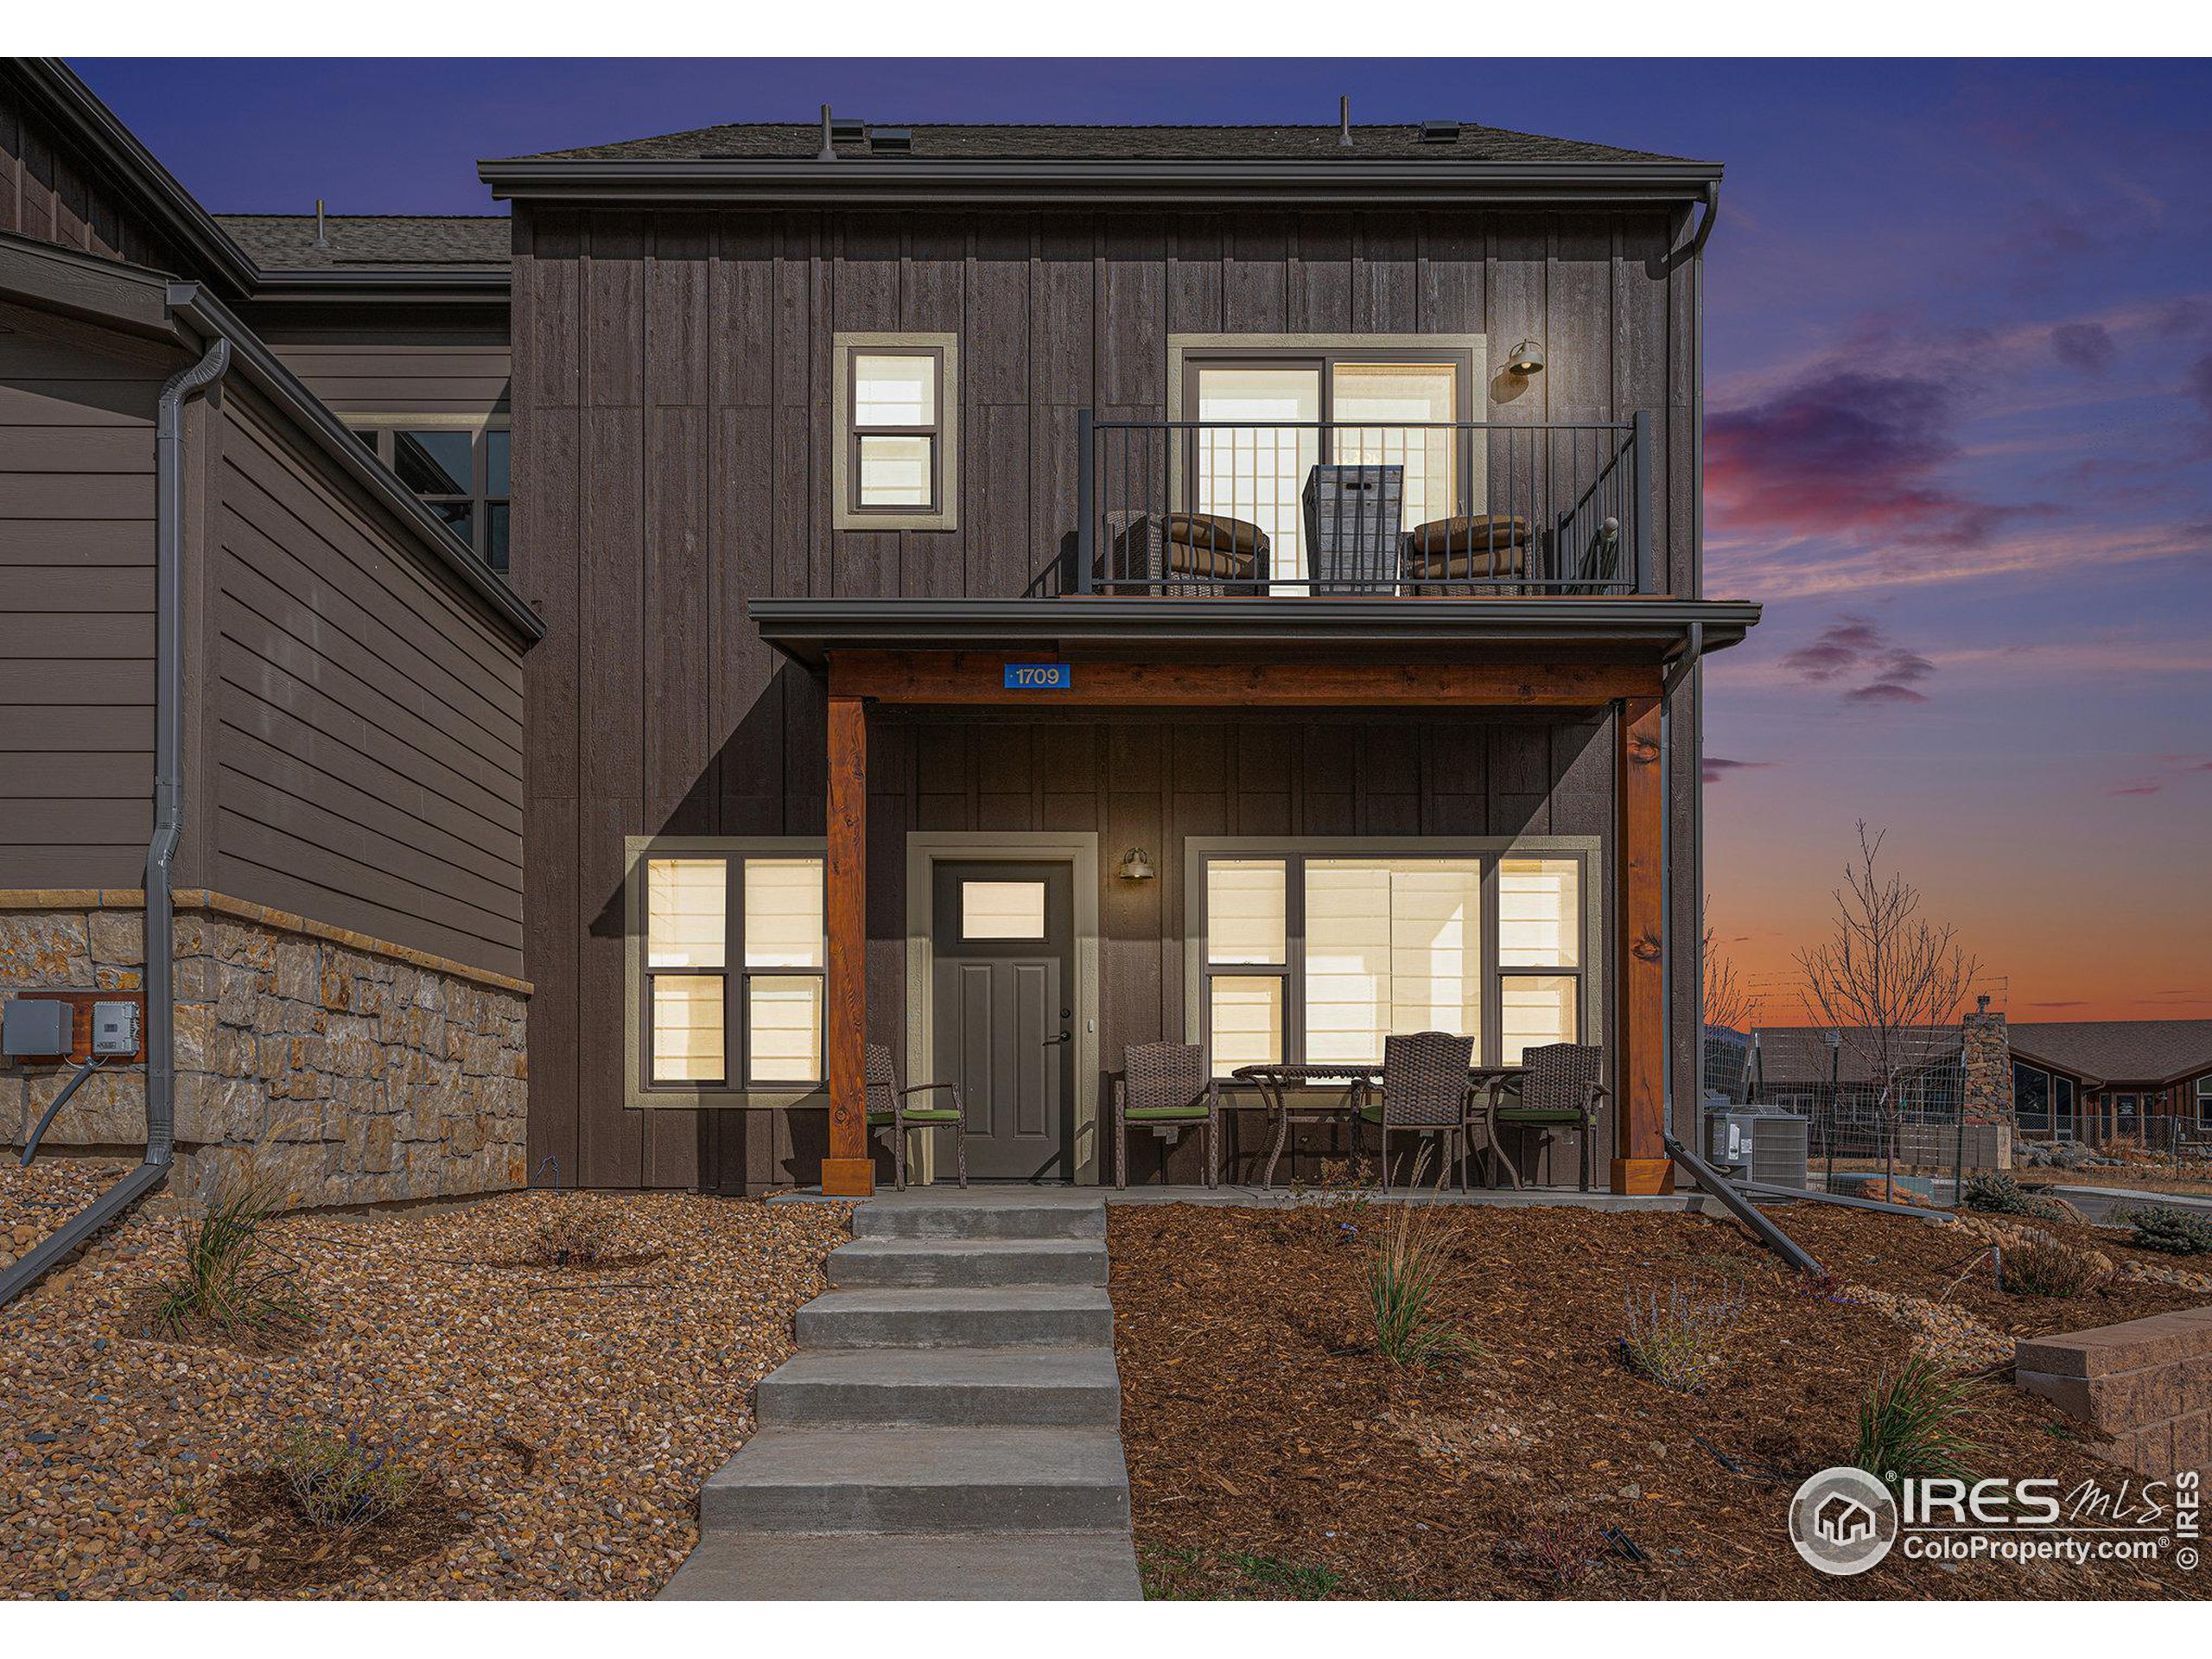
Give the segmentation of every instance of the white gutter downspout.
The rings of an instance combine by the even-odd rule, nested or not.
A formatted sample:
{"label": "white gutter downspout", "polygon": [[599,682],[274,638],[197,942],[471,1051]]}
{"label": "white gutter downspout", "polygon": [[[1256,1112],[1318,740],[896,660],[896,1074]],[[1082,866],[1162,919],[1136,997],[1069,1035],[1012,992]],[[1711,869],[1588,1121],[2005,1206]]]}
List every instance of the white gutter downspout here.
{"label": "white gutter downspout", "polygon": [[183,405],[188,398],[219,383],[230,366],[231,343],[219,336],[197,363],[170,378],[159,396],[156,428],[156,607],[154,827],[145,863],[144,924],[147,1014],[146,1144],[142,1163],[0,1276],[0,1306],[13,1300],[165,1179],[173,1159],[175,1141],[175,976],[171,868],[182,831],[183,625],[181,613],[184,527]]}

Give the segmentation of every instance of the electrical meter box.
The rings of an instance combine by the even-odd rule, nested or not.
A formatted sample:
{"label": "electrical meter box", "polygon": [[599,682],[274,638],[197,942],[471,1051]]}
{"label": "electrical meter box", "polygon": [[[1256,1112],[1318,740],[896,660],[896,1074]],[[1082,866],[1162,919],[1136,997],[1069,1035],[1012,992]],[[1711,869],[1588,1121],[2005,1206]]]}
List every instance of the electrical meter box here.
{"label": "electrical meter box", "polygon": [[9,1001],[0,1016],[0,1052],[10,1057],[48,1058],[69,1054],[72,1049],[72,1008],[66,1001],[17,997]]}
{"label": "electrical meter box", "polygon": [[91,1053],[96,1056],[133,1055],[140,1046],[140,1013],[137,1003],[125,1001],[102,1001],[94,1003],[92,1011]]}

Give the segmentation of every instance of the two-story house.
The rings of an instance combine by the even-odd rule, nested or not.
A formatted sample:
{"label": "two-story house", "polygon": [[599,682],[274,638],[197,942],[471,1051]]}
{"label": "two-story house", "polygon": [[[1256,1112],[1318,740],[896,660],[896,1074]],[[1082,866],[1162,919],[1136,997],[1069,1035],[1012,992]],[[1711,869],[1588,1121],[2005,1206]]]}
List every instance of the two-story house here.
{"label": "two-story house", "polygon": [[[910,1079],[962,1085],[973,1175],[1090,1182],[1109,1170],[1108,1095],[1126,1046],[1165,1039],[1202,1043],[1217,1077],[1253,1064],[1372,1065],[1391,1032],[1456,1031],[1493,1065],[1561,1039],[1601,1046],[1610,1088],[1599,1163],[1614,1191],[1656,1192],[1672,1180],[1662,1137],[1694,1111],[1699,1033],[1699,662],[1756,623],[1755,604],[1705,595],[1700,581],[1700,255],[1717,203],[1719,166],[1444,121],[1306,127],[876,126],[823,115],[821,124],[735,125],[483,163],[481,176],[513,208],[512,581],[548,631],[525,659],[531,1162],[568,1183],[756,1190],[793,1182],[865,1194],[888,1161],[864,1118],[865,1046],[889,1045]],[[1141,1137],[1131,1173],[1200,1179],[1205,1142]],[[1542,1177],[1573,1179],[1571,1136]]]}

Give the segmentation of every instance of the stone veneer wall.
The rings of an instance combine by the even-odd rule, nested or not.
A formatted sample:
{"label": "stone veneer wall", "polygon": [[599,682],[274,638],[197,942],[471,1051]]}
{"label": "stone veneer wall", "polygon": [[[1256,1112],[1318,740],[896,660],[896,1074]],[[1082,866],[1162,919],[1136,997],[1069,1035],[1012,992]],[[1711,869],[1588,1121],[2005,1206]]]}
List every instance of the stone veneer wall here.
{"label": "stone veneer wall", "polygon": [[2017,1125],[2008,1028],[2004,1014],[1980,1011],[1965,1014],[1962,1020],[1962,1107],[1967,1123]]}
{"label": "stone veneer wall", "polygon": [[[462,1196],[517,1187],[526,1183],[526,983],[209,892],[176,895],[176,1170],[171,1187],[190,1200],[206,1198],[227,1167],[251,1160],[296,1207]],[[143,982],[143,894],[111,890],[0,893],[0,995],[27,988],[138,989]],[[144,1142],[144,1067],[95,1072],[51,1126],[41,1148],[130,1150]],[[0,1145],[20,1146],[70,1069],[0,1063]]]}

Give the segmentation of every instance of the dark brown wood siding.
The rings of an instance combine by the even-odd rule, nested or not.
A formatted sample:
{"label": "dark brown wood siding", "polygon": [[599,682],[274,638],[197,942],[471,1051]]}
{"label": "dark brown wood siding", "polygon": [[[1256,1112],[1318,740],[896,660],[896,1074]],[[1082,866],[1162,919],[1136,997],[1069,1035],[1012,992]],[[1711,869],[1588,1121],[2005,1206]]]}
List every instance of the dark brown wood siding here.
{"label": "dark brown wood siding", "polygon": [[204,643],[188,702],[198,714],[201,879],[223,892],[499,972],[521,972],[522,674],[518,647],[418,558],[397,526],[334,484],[251,393],[233,389],[206,461],[211,558],[204,598]]}
{"label": "dark brown wood siding", "polygon": [[155,626],[155,407],[176,353],[10,308],[0,310],[0,887],[140,887],[151,821]]}
{"label": "dark brown wood siding", "polygon": [[[1621,418],[1646,409],[1659,428],[1655,544],[1674,593],[1695,594],[1691,458],[1697,409],[1689,271],[1650,278],[1644,264],[1681,226],[1663,213],[845,213],[544,209],[518,203],[515,216],[516,588],[543,610],[550,635],[528,659],[526,779],[533,867],[525,936],[533,1001],[532,1165],[556,1157],[562,1181],[602,1186],[714,1185],[728,1143],[760,1147],[766,1127],[622,1107],[622,838],[634,834],[822,834],[823,730],[820,684],[779,664],[746,621],[746,601],[759,595],[1017,595],[1063,556],[1075,530],[1076,416],[1160,417],[1165,411],[1169,333],[1484,333],[1496,356],[1526,334],[1545,342],[1549,367],[1525,387],[1495,385],[1481,412],[1499,422]],[[830,527],[830,345],[839,330],[953,331],[961,337],[962,504],[957,531],[840,531]],[[1353,786],[1356,744],[1338,733],[1339,770],[1309,769],[1296,798],[1399,818],[1428,786]],[[1675,844],[1688,848],[1696,766],[1686,696],[1676,702]],[[1546,761],[1503,774],[1539,804],[1571,787]],[[1677,926],[1677,1007],[1694,1022],[1693,929]],[[1675,910],[1690,907],[1691,860],[1678,850]],[[1400,736],[1376,732],[1374,765],[1403,751]],[[1694,1062],[1677,1054],[1677,1097],[1688,1098]]]}
{"label": "dark brown wood siding", "polygon": [[179,275],[183,268],[174,247],[124,208],[119,194],[29,106],[10,72],[0,67],[0,230]]}

